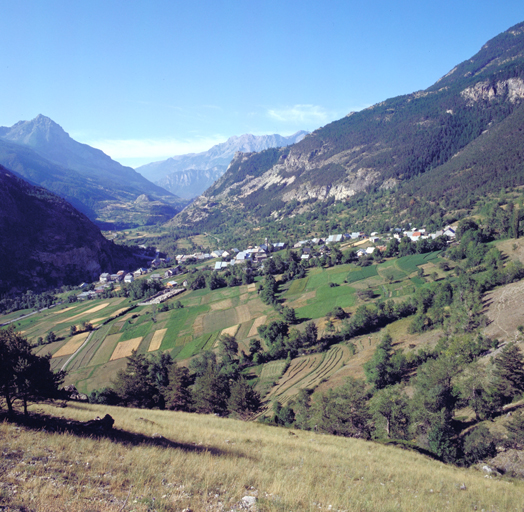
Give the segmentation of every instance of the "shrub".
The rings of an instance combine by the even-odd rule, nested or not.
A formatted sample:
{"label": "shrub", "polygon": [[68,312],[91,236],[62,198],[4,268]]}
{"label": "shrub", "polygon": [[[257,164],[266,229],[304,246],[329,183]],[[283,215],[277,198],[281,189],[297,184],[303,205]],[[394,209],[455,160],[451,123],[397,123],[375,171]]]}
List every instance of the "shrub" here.
{"label": "shrub", "polygon": [[464,444],[464,459],[469,465],[495,456],[497,452],[496,450],[495,439],[486,426],[481,424],[465,437]]}

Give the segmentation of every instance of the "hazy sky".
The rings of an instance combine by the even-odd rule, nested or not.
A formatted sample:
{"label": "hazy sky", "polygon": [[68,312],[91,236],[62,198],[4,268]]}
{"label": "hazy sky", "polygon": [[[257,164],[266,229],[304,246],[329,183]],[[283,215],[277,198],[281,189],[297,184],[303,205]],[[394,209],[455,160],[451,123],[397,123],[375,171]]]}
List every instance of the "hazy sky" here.
{"label": "hazy sky", "polygon": [[457,64],[477,53],[485,42],[524,19],[524,1],[506,0],[500,4],[485,0],[393,1],[309,0],[212,0],[160,1],[66,0],[26,1],[0,0],[2,27],[1,32],[0,126],[6,126],[44,114],[59,124],[75,139],[99,148],[121,163],[134,166],[180,154],[203,151],[233,135],[278,133],[288,135],[300,129],[313,130],[347,114],[386,99],[429,87]]}

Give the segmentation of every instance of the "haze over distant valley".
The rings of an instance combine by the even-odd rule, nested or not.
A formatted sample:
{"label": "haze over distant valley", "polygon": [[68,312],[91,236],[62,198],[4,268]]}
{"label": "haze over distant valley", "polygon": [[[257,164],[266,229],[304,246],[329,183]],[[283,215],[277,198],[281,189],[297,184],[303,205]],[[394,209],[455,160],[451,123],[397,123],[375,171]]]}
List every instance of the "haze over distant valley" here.
{"label": "haze over distant valley", "polygon": [[225,142],[214,146],[207,151],[195,154],[178,155],[162,161],[154,162],[135,168],[138,172],[151,181],[182,198],[189,199],[199,196],[218,179],[223,175],[234,156],[238,152],[246,153],[257,152],[270,148],[279,147],[285,147],[301,141],[309,132],[301,130],[290,136],[282,136],[278,134],[257,136],[249,134],[245,134],[241,136],[232,136]]}

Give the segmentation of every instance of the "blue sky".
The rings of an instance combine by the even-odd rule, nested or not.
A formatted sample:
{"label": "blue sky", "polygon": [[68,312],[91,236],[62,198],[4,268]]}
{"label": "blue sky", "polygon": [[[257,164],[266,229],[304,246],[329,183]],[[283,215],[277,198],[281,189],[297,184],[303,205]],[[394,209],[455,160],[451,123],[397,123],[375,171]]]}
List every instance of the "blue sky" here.
{"label": "blue sky", "polygon": [[300,129],[313,130],[351,112],[395,96],[427,88],[457,64],[475,54],[486,41],[524,20],[524,1],[509,0],[500,5],[486,0],[424,2],[408,0],[395,1],[279,0],[107,1],[0,1],[2,17],[0,70],[0,126],[6,126],[44,114],[58,123],[76,140],[98,147],[123,164],[135,166],[179,154],[203,151],[233,135],[278,133],[288,135]]}

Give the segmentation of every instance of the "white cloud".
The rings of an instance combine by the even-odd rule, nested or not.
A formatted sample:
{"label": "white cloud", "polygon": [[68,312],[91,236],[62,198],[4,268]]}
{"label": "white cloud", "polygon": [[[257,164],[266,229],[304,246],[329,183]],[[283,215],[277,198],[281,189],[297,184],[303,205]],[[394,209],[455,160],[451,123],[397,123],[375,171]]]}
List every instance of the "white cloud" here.
{"label": "white cloud", "polygon": [[272,109],[268,110],[268,116],[279,121],[304,125],[312,123],[317,126],[326,122],[332,116],[322,107],[314,105],[299,105],[301,104],[290,107],[287,107],[279,109]]}
{"label": "white cloud", "polygon": [[85,143],[101,150],[115,160],[146,159],[150,161],[165,159],[177,155],[192,153],[197,153],[209,150],[213,146],[224,141],[228,138],[220,135],[189,139],[173,139],[169,138],[151,139],[110,139],[96,140]]}

